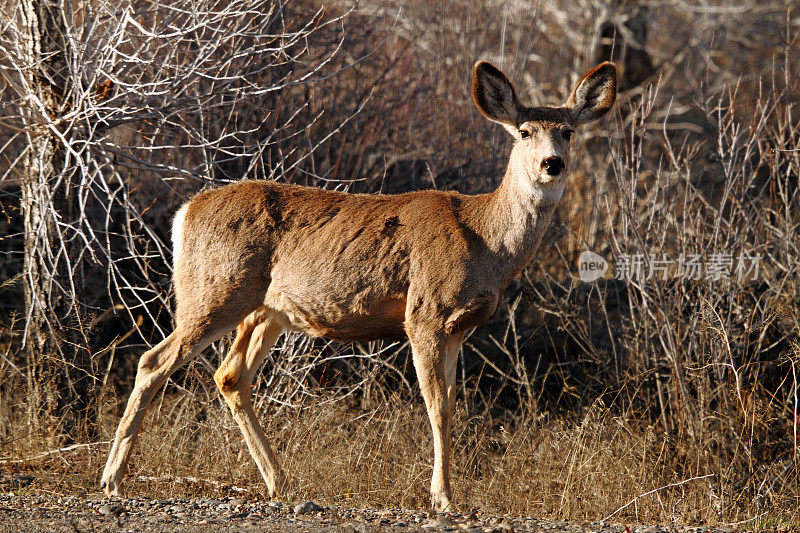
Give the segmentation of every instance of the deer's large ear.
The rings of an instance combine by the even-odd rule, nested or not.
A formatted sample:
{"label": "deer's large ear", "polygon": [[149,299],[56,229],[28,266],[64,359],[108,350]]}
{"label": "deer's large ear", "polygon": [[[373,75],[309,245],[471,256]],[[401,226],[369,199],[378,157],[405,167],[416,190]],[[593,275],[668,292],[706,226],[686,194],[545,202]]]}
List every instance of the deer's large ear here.
{"label": "deer's large ear", "polygon": [[501,71],[489,63],[481,61],[475,64],[473,74],[473,98],[477,107],[484,116],[491,120],[507,126],[516,127],[520,106],[513,87]]}
{"label": "deer's large ear", "polygon": [[566,107],[570,113],[573,123],[584,123],[598,119],[611,109],[616,99],[616,68],[612,63],[604,62],[585,74],[580,80],[566,103]]}

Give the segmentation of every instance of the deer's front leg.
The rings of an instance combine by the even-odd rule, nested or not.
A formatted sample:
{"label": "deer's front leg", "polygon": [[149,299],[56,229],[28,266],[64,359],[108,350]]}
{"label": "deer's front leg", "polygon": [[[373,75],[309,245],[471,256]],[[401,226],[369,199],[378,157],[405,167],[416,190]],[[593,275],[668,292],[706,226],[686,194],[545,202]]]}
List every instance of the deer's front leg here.
{"label": "deer's front leg", "polygon": [[447,337],[442,334],[417,333],[410,335],[414,363],[421,390],[426,406],[433,434],[434,448],[434,463],[431,484],[431,503],[437,511],[453,510],[449,471],[451,450],[451,429],[455,398],[455,382],[458,351],[464,334]]}

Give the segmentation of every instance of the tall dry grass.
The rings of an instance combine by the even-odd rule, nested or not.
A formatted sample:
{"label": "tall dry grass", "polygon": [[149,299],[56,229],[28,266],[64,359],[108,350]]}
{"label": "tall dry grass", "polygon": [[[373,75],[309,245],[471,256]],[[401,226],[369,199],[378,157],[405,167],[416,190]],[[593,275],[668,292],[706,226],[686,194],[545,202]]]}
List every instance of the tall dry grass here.
{"label": "tall dry grass", "polygon": [[[730,467],[710,452],[703,454],[689,441],[662,433],[644,420],[626,419],[598,401],[580,416],[526,419],[467,413],[462,404],[457,408],[453,463],[454,489],[460,510],[585,521],[605,520],[618,523],[658,522],[677,526],[744,522],[749,527],[792,527],[797,521],[796,499],[776,479],[762,487],[763,501],[755,501],[739,489],[733,476],[712,474]],[[291,483],[290,501],[309,499],[338,506],[427,508],[431,445],[427,417],[415,399],[397,395],[370,410],[339,402],[308,405],[306,409],[271,410],[261,416]],[[218,402],[170,394],[157,399],[158,409],[149,418],[132,460],[127,483],[128,495],[154,498],[231,496],[264,499],[267,491],[242,441],[237,427]],[[35,474],[37,482],[22,491],[52,491],[69,494],[95,490],[96,472],[105,463],[105,446],[63,452],[11,465],[4,465],[4,469]],[[42,451],[42,442],[33,442],[30,450],[25,446],[4,447],[16,458]],[[785,473],[774,467],[773,478]]]}

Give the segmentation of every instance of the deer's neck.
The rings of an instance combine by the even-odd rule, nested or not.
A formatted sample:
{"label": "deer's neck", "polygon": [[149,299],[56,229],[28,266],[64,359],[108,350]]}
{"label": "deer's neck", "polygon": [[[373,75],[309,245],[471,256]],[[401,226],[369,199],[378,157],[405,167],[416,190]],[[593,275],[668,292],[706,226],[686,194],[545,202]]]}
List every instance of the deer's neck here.
{"label": "deer's neck", "polygon": [[563,194],[564,179],[554,184],[540,185],[510,164],[501,185],[492,193],[475,198],[471,217],[475,223],[474,230],[482,239],[491,252],[504,259],[509,269],[508,276],[514,276],[529,263],[537,249],[550,222],[557,203]]}

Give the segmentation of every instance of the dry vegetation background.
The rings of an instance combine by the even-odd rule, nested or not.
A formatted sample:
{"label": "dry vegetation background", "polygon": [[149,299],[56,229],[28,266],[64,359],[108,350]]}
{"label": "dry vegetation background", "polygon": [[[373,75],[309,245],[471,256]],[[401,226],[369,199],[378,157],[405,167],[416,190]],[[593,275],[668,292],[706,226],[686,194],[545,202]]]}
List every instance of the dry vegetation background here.
{"label": "dry vegetation background", "polygon": [[[52,399],[53,382],[39,381],[21,345],[26,310],[20,280],[22,230],[10,142],[5,144],[0,199],[0,473],[32,472],[38,480],[26,490],[95,490],[115,424],[129,392],[138,356],[169,329],[170,253],[156,244],[167,241],[170,218],[177,206],[203,187],[249,176],[356,191],[392,192],[431,187],[475,193],[498,185],[511,144],[504,130],[482,119],[470,100],[471,65],[478,59],[490,59],[508,74],[524,103],[560,103],[579,76],[597,61],[613,57],[620,69],[620,98],[613,114],[576,135],[571,181],[537,259],[508,291],[499,316],[470,334],[462,354],[454,442],[454,493],[465,508],[582,520],[656,521],[663,523],[729,523],[751,528],[800,528],[800,448],[798,444],[798,388],[800,384],[800,191],[800,115],[800,5],[795,2],[603,2],[591,0],[544,2],[373,1],[320,3],[301,0],[281,6],[288,27],[317,21],[295,56],[263,75],[276,77],[324,63],[306,83],[292,85],[241,104],[235,114],[205,126],[207,133],[235,123],[256,139],[267,139],[257,153],[193,148],[180,127],[142,122],[116,127],[107,134],[140,158],[117,169],[130,205],[139,214],[118,257],[97,259],[83,298],[87,329],[83,337],[94,369],[93,419],[79,429],[65,427]],[[292,496],[359,506],[427,506],[431,434],[404,341],[343,345],[286,334],[277,344],[255,386],[257,408],[294,487]],[[214,388],[210,373],[230,338],[174,377],[156,400],[132,460],[127,489],[132,494],[208,494],[243,489],[255,498],[266,494],[236,426]],[[676,260],[682,254],[697,254],[705,265],[720,254],[761,256],[757,276],[691,280],[672,269],[664,278],[579,282],[576,258],[588,249],[617,265],[630,254]],[[193,175],[163,174],[148,165],[185,168]],[[170,139],[182,149],[154,150],[155,138]],[[64,364],[55,356],[41,354],[44,366]],[[96,444],[47,454],[72,443]],[[12,104],[6,87],[4,109]]]}

